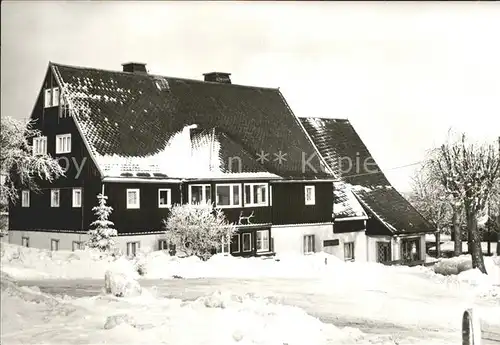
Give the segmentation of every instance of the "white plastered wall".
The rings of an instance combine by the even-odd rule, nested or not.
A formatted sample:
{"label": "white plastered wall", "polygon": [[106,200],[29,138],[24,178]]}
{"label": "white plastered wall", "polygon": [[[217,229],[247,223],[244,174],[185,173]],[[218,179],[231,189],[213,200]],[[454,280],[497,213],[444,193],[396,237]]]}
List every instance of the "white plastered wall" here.
{"label": "white plastered wall", "polygon": [[[324,251],[337,257],[344,260],[344,242],[354,242],[355,250],[355,261],[362,262],[367,261],[367,241],[364,231],[344,233],[333,233],[333,224],[320,224],[316,225],[312,224],[309,225],[272,226],[271,230],[271,235],[274,240],[274,251],[278,254],[304,254],[304,236],[309,235],[315,235],[315,251],[318,252]],[[323,240],[333,240],[338,238],[339,244],[335,246],[331,246],[323,247]]]}
{"label": "white plastered wall", "polygon": [[[89,236],[85,234],[69,233],[34,231],[23,231],[9,230],[9,242],[13,244],[22,245],[22,238],[25,237],[29,238],[29,247],[51,250],[51,239],[59,240],[59,250],[73,250],[73,241],[82,242],[86,242]],[[140,235],[118,236],[114,238],[117,247],[124,253],[126,253],[127,245],[128,242],[140,242],[140,249],[158,250],[158,241],[165,238],[165,234],[147,234],[145,235]]]}

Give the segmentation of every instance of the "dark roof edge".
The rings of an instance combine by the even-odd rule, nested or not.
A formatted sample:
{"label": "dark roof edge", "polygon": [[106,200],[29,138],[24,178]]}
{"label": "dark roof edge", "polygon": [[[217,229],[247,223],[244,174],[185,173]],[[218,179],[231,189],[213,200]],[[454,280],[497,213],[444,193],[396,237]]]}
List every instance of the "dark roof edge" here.
{"label": "dark roof edge", "polygon": [[[87,138],[82,129],[77,117],[70,107],[70,111],[73,113],[71,117],[83,142],[85,147],[87,150],[90,157],[97,169],[99,173],[101,178],[104,176],[103,172],[95,157],[95,153],[92,148]],[[63,82],[62,78],[58,73],[55,68],[58,65],[49,62],[49,67],[63,92]]]}
{"label": "dark roof edge", "polygon": [[[235,87],[255,89],[268,90],[279,91],[279,88],[266,87],[258,86],[245,85],[230,83],[232,84],[213,82],[209,82],[202,80],[186,78],[174,77],[156,74],[150,72],[142,74],[132,74],[135,76],[146,77],[157,77],[173,79],[185,81],[195,82],[205,84],[212,84],[223,85],[231,87]],[[133,73],[129,72],[125,72],[118,70],[105,69],[101,68],[90,67],[70,65],[57,63],[49,61],[49,64],[57,67],[61,66],[62,67],[78,69],[84,69],[96,71],[100,71],[130,75]]]}
{"label": "dark roof edge", "polygon": [[305,135],[312,146],[315,149],[316,153],[321,161],[324,165],[329,171],[333,177],[339,180],[340,180],[340,177],[336,176],[336,175],[333,170],[325,160],[323,156],[317,147],[310,135],[305,128],[298,117],[296,116],[283,95],[279,89],[277,91],[282,101],[288,110],[291,115],[292,115],[295,121]]}

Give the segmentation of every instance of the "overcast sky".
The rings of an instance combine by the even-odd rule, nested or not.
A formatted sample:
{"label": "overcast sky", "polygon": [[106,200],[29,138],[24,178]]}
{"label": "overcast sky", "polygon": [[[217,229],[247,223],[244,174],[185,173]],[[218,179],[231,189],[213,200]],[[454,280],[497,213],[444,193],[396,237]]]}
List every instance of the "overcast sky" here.
{"label": "overcast sky", "polygon": [[121,69],[121,63],[131,61],[147,62],[150,72],[171,76],[201,79],[203,73],[215,70],[232,73],[232,83],[262,86],[279,87],[297,116],[316,116],[349,119],[379,164],[396,187],[404,191],[409,190],[409,177],[416,168],[391,169],[423,160],[426,150],[443,141],[450,127],[483,140],[491,140],[500,135],[500,3],[391,3],[257,2],[124,2],[3,1],[1,12],[1,116],[29,117],[49,61],[107,69]]}

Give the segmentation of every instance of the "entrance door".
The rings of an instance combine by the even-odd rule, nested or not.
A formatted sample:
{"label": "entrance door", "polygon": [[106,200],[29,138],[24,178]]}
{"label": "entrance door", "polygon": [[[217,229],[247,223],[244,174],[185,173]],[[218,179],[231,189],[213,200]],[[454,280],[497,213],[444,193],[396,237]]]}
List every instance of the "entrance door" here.
{"label": "entrance door", "polygon": [[402,240],[401,245],[401,258],[404,263],[410,263],[416,261],[421,260],[420,255],[420,238],[415,238],[413,239],[406,239]]}
{"label": "entrance door", "polygon": [[377,262],[382,263],[388,262],[391,261],[391,243],[389,242],[377,242]]}
{"label": "entrance door", "polygon": [[253,240],[253,233],[251,232],[242,232],[241,235],[241,250],[242,254],[250,254],[254,251]]}

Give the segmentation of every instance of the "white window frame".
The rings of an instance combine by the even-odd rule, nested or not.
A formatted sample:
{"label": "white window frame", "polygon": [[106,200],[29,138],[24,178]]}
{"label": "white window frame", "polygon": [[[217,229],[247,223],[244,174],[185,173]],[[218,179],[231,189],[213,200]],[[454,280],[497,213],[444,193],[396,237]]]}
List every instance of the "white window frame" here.
{"label": "white window frame", "polygon": [[44,90],[44,108],[47,108],[52,107],[52,89],[48,88]]}
{"label": "white window frame", "polygon": [[[159,188],[158,191],[158,208],[171,208],[171,189],[169,188]],[[167,192],[167,203],[165,204],[161,204],[161,192]]]}
{"label": "white window frame", "polygon": [[[355,259],[355,242],[353,241],[347,241],[349,242],[344,242],[344,261],[354,261]],[[346,246],[352,246],[352,253],[351,257],[348,257],[346,251]]]}
{"label": "white window frame", "polygon": [[74,252],[76,250],[84,250],[84,245],[83,241],[72,241],[72,251]]}
{"label": "white window frame", "polygon": [[[264,183],[260,182],[262,183],[245,183],[244,186],[244,193],[245,207],[265,207],[269,205],[269,185],[268,183]],[[255,203],[254,194],[254,186],[265,186],[265,195],[266,201],[263,203]],[[246,187],[249,186],[250,188],[250,203],[246,204]]]}
{"label": "white window frame", "polygon": [[[269,252],[270,250],[270,231],[268,230],[257,230],[256,233],[256,246],[257,252]],[[259,234],[265,234],[263,233],[267,233],[267,246],[263,246],[263,247],[259,249]],[[265,244],[264,243],[262,239],[265,237],[262,237],[261,242],[261,244]]]}
{"label": "white window frame", "polygon": [[71,134],[69,133],[65,133],[67,134],[62,134],[56,135],[56,154],[72,153],[71,152],[72,145],[71,140]]}
{"label": "white window frame", "polygon": [[59,249],[59,239],[51,239],[50,245],[51,251],[58,251]]}
{"label": "white window frame", "polygon": [[[252,250],[252,233],[246,232],[247,233],[243,233],[242,236],[241,248],[242,252],[251,252]],[[250,248],[247,250],[245,250],[244,245],[245,241],[244,240],[245,236],[249,236],[250,238]]]}
{"label": "white window frame", "polygon": [[59,106],[59,103],[60,91],[59,87],[54,87],[53,89],[52,87],[51,97],[52,95],[51,99],[52,103],[51,103],[53,107],[55,106]]}
{"label": "white window frame", "polygon": [[[72,207],[75,208],[81,208],[82,206],[82,197],[83,195],[82,188],[73,188],[72,191]],[[76,197],[76,196],[79,192],[79,201]]]}
{"label": "white window frame", "polygon": [[21,206],[27,208],[25,207],[30,207],[30,191],[28,190],[22,190],[22,195]]}
{"label": "white window frame", "polygon": [[[129,257],[138,255],[137,254],[137,253],[140,249],[140,241],[132,241],[126,243],[126,248],[127,256]],[[131,249],[135,246],[134,250]],[[133,251],[135,253],[130,253]]]}
{"label": "white window frame", "polygon": [[[216,207],[221,208],[234,208],[241,207],[242,205],[242,197],[243,197],[240,183],[226,183],[222,184],[216,184],[215,187],[215,195]],[[229,192],[230,205],[220,205],[218,204],[217,195],[217,191],[218,187],[229,187],[230,191]],[[234,202],[234,188],[237,187],[239,191],[238,196],[239,194],[239,201],[236,205]]]}
{"label": "white window frame", "polygon": [[[50,200],[50,206],[53,207],[60,207],[60,189],[51,189]],[[54,198],[54,197],[57,192],[57,203]]]}
{"label": "white window frame", "polygon": [[[313,185],[306,185],[304,188],[304,195],[305,205],[315,205],[315,186]],[[308,196],[307,190],[311,190],[311,200],[308,200],[307,196]]]}
{"label": "white window frame", "polygon": [[[315,235],[313,234],[307,234],[303,236],[303,250],[304,254],[310,254],[315,253]],[[309,243],[312,243],[312,248],[309,248]],[[309,241],[309,239],[312,239],[312,242]]]}
{"label": "white window frame", "polygon": [[[140,189],[138,188],[133,188],[131,189],[126,189],[126,205],[127,209],[140,209]],[[137,203],[133,204],[129,203],[129,193],[131,193],[132,192],[136,192],[137,194]]]}
{"label": "white window frame", "polygon": [[30,248],[29,247],[29,237],[24,236],[22,237],[22,241],[21,245],[24,247]]}
{"label": "white window frame", "polygon": [[207,199],[207,187],[209,187],[210,189],[210,194],[211,194],[211,185],[209,184],[190,184],[188,188],[188,195],[189,201],[188,199],[189,204],[193,204],[192,201],[192,188],[195,187],[202,187],[202,199],[200,203],[208,203],[210,200],[211,202],[211,195],[210,196],[209,194]]}
{"label": "white window frame", "polygon": [[272,185],[269,185],[269,205],[272,206]]}
{"label": "white window frame", "polygon": [[[167,240],[165,239],[159,239],[158,242],[158,250],[162,251],[165,250],[169,250],[169,245]],[[162,245],[163,244],[165,245]]]}
{"label": "white window frame", "polygon": [[33,140],[32,151],[33,155],[46,155],[47,153],[47,137],[45,136],[34,137]]}
{"label": "white window frame", "polygon": [[[235,234],[234,238],[235,237],[236,237],[238,242],[238,247],[237,245],[238,250],[236,251],[231,252],[234,253],[240,253],[241,247],[241,238],[240,234]],[[231,245],[235,242],[231,241],[230,248],[230,253],[231,251]]]}

